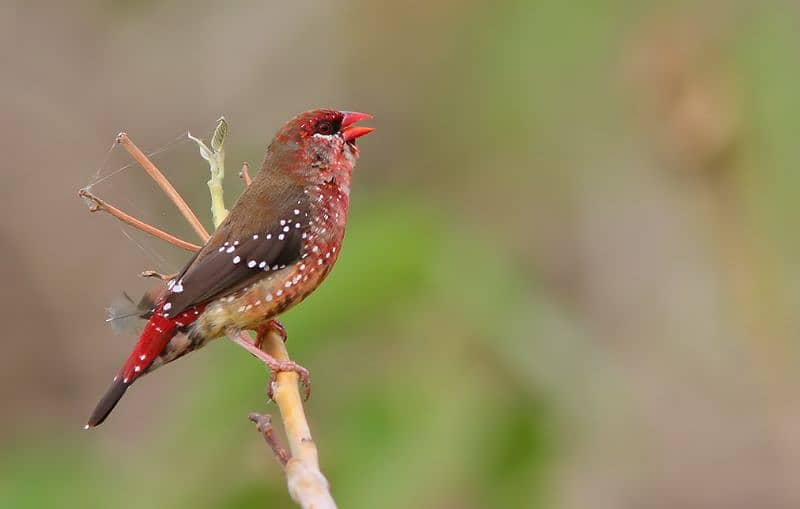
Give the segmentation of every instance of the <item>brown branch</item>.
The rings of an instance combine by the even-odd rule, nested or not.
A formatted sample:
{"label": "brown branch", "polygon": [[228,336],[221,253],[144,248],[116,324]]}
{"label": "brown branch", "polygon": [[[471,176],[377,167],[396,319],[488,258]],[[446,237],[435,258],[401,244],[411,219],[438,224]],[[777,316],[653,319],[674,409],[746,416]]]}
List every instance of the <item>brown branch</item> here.
{"label": "brown branch", "polygon": [[92,202],[89,209],[92,212],[104,211],[124,223],[157,238],[187,251],[195,252],[199,250],[200,246],[188,242],[157,228],[130,215],[101,199],[86,189],[82,189],[78,192],[79,196]]}
{"label": "brown branch", "polygon": [[263,436],[266,442],[270,447],[282,467],[285,467],[290,458],[289,452],[280,444],[278,439],[274,433],[274,429],[272,426],[271,416],[254,413],[250,413],[249,419],[256,424],[256,428]]}
{"label": "brown branch", "polygon": [[244,181],[246,187],[250,186],[252,182],[252,179],[249,172],[249,165],[247,162],[243,162],[239,175]]}
{"label": "brown branch", "polygon": [[138,147],[132,141],[125,132],[121,132],[116,139],[116,143],[121,144],[125,149],[160,187],[169,198],[176,206],[192,227],[203,242],[206,242],[210,236],[194,213],[182,197],[161,172]]}

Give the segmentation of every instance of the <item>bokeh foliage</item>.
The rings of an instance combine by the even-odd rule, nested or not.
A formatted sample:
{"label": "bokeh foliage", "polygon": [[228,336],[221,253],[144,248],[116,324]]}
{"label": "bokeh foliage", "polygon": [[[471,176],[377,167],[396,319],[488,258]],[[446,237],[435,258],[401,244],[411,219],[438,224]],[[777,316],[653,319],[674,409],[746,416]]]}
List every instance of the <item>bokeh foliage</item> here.
{"label": "bokeh foliage", "polygon": [[[212,3],[85,2],[70,8],[19,3],[0,19],[0,48],[11,48],[0,106],[9,109],[0,139],[12,141],[4,156],[19,183],[4,201],[10,220],[0,225],[5,267],[8,354],[0,357],[0,369],[11,381],[0,385],[7,416],[0,429],[0,507],[291,508],[279,467],[246,418],[248,411],[278,411],[264,401],[265,369],[224,340],[139,382],[106,426],[91,433],[82,433],[80,420],[126,347],[106,341],[99,310],[144,267],[128,241],[113,244],[116,228],[86,214],[70,195],[90,174],[94,156],[122,125],[146,147],[160,147],[184,127],[202,133],[221,112],[231,121],[226,189],[230,201],[236,193],[235,161],[260,159],[268,132],[294,112],[328,104],[375,113],[376,133],[359,142],[363,155],[355,176],[350,226],[340,261],[323,288],[285,317],[292,357],[312,371],[313,393],[306,409],[334,495],[342,508],[627,507],[795,507],[800,506],[797,402],[798,204],[799,8],[789,2],[674,2],[518,0],[490,3],[453,1],[390,3],[363,1],[270,4],[242,1],[222,10]],[[165,161],[181,191],[206,211],[204,179],[192,173],[196,160]],[[127,200],[178,230],[180,219],[151,206],[152,188],[117,186]],[[31,323],[46,324],[46,342],[31,336]],[[39,209],[28,206],[31,189],[42,194]],[[42,150],[41,133],[47,131],[52,145]]]}

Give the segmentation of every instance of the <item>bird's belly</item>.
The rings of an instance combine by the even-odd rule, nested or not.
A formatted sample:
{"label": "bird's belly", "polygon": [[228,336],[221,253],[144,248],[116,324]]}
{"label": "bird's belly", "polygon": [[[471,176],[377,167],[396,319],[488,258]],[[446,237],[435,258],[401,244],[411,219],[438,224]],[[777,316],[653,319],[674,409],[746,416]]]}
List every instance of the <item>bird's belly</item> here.
{"label": "bird's belly", "polygon": [[222,336],[229,327],[244,330],[252,329],[287,310],[301,301],[316,289],[328,274],[336,260],[338,254],[334,251],[329,257],[321,256],[309,257],[270,275],[231,295],[211,301],[196,322],[195,327],[200,336],[210,339]]}

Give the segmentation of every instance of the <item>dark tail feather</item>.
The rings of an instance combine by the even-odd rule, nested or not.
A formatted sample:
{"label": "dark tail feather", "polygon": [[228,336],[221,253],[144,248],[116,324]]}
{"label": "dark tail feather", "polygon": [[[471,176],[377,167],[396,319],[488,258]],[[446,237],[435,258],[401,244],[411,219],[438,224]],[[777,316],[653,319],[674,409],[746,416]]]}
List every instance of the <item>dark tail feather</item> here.
{"label": "dark tail feather", "polygon": [[102,423],[112,411],[133,381],[126,383],[119,377],[117,377],[97,405],[90,417],[85,427],[87,429],[94,427]]}
{"label": "dark tail feather", "polygon": [[185,310],[173,318],[167,318],[161,311],[162,302],[156,309],[148,321],[138,341],[107,391],[98,404],[87,423],[86,428],[94,427],[102,423],[114,408],[129,386],[139,377],[150,370],[151,365],[156,362],[155,368],[197,347],[185,338],[181,341],[174,342],[175,351],[170,350],[164,351],[169,347],[172,340],[180,330],[192,324],[203,310],[202,305]]}

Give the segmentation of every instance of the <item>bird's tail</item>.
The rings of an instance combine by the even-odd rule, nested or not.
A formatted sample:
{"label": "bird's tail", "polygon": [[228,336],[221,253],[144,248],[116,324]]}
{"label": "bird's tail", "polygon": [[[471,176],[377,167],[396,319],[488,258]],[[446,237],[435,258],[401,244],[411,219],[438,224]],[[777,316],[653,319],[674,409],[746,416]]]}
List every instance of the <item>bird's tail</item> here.
{"label": "bird's tail", "polygon": [[195,321],[201,310],[194,308],[188,310],[173,318],[165,318],[158,307],[150,318],[133,350],[124,364],[113,380],[111,385],[99,402],[89,418],[86,428],[94,427],[102,423],[111,412],[129,387],[137,378],[154,367],[153,362],[157,360],[156,366],[163,364],[163,360],[158,358],[165,350],[172,339],[181,331]]}

